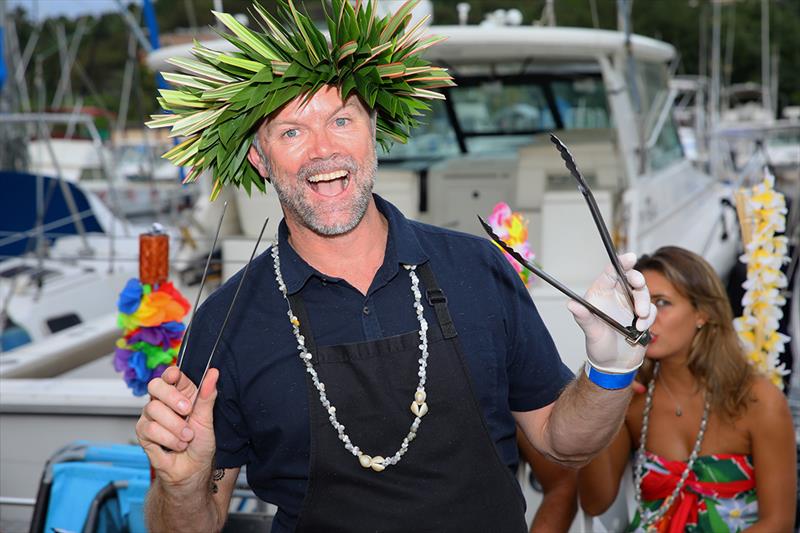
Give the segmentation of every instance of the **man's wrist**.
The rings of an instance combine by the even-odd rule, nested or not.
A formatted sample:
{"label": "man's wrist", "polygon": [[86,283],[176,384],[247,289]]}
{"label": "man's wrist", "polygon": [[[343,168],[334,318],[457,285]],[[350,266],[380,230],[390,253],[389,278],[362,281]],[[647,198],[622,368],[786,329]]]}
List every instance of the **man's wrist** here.
{"label": "man's wrist", "polygon": [[[220,529],[218,511],[208,486],[194,488],[186,484],[170,485],[157,477],[148,492],[145,512],[148,531],[168,531],[177,533],[193,531],[216,531]],[[186,516],[191,516],[193,520],[187,521]]]}
{"label": "man's wrist", "polygon": [[638,371],[638,367],[628,371],[610,371],[606,369],[599,368],[587,360],[584,366],[584,371],[588,379],[599,387],[609,390],[617,390],[627,388],[633,381]]}

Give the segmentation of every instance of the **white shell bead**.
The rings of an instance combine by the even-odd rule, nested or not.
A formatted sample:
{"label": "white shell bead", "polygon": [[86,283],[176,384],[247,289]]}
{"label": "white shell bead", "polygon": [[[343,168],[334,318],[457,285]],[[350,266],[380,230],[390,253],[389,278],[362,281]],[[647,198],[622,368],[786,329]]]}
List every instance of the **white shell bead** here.
{"label": "white shell bead", "polygon": [[415,401],[420,404],[424,403],[426,400],[426,392],[421,390],[420,390],[415,393]]}
{"label": "white shell bead", "polygon": [[372,458],[370,466],[374,471],[379,472],[385,470],[384,458],[381,456],[376,456]]}
{"label": "white shell bead", "polygon": [[369,455],[363,454],[358,457],[360,465],[365,468],[370,468],[372,459]]}
{"label": "white shell bead", "polygon": [[411,409],[412,413],[418,417],[421,417],[428,413],[428,408],[427,403],[420,404],[415,401],[411,403]]}

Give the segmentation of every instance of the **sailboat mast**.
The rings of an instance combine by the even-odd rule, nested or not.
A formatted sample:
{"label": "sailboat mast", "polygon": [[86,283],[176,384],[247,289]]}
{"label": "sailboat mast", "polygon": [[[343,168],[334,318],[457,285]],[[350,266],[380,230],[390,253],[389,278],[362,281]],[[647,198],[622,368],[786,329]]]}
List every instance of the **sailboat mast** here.
{"label": "sailboat mast", "polygon": [[774,117],[775,110],[772,102],[771,89],[770,65],[771,61],[770,54],[770,40],[769,17],[769,0],[761,0],[761,59],[762,81],[761,85],[762,95],[762,104],[765,109],[769,110],[772,117]]}
{"label": "sailboat mast", "polygon": [[721,158],[718,131],[720,112],[721,54],[721,6],[722,0],[712,0],[712,43],[711,66],[710,110],[710,128],[711,134],[709,156],[712,176],[718,177],[721,170]]}

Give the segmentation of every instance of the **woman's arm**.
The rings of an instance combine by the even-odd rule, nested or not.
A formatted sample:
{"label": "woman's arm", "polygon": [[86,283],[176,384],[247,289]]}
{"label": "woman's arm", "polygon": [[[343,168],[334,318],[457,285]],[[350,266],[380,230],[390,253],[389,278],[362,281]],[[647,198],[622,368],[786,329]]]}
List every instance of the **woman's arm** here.
{"label": "woman's arm", "polygon": [[611,444],[578,472],[578,492],[581,508],[586,514],[594,516],[601,514],[607,510],[615,500],[619,489],[620,481],[628,464],[631,451],[631,440],[627,424],[623,424]]}
{"label": "woman's arm", "polygon": [[533,518],[530,528],[530,532],[550,533],[561,532],[569,530],[577,511],[576,474],[574,470],[562,466],[548,460],[534,448],[518,427],[517,432],[517,442],[523,459],[529,463],[536,479],[541,483],[543,495],[542,500]]}
{"label": "woman's arm", "polygon": [[753,533],[760,532],[776,533],[793,531],[795,516],[797,479],[796,446],[792,419],[788,404],[781,391],[765,378],[758,378],[752,390],[756,402],[749,407],[747,415],[754,461],[759,521],[746,531]]}

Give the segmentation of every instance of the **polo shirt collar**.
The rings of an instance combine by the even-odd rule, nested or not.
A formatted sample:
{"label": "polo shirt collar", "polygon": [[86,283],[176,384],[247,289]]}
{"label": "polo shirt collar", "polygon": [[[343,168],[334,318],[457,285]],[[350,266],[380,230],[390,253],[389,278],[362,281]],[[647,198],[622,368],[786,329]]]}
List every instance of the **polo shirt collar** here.
{"label": "polo shirt collar", "polygon": [[[373,195],[378,209],[388,222],[389,232],[383,265],[376,276],[385,277],[390,277],[397,273],[400,264],[411,264],[418,265],[427,261],[428,257],[423,250],[411,226],[412,224],[397,208],[376,194]],[[278,241],[280,248],[281,273],[289,294],[293,294],[301,290],[311,276],[316,276],[323,280],[330,278],[316,270],[300,257],[288,242],[289,231],[284,219],[280,221],[278,232]]]}

